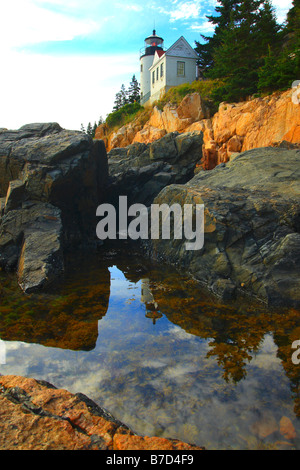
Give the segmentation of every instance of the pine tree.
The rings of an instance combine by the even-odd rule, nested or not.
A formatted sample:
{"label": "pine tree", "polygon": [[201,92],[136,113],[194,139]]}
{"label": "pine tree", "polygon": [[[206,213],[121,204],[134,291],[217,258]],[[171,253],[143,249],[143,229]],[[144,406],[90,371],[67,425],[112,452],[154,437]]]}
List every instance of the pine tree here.
{"label": "pine tree", "polygon": [[140,89],[139,84],[135,76],[136,75],[133,75],[128,91],[128,102],[130,103],[139,102],[140,100]]}
{"label": "pine tree", "polygon": [[201,35],[202,39],[206,42],[203,44],[195,40],[196,47],[195,49],[198,54],[199,58],[198,63],[203,74],[204,74],[211,69],[214,63],[213,55],[215,50],[221,45],[222,35],[223,31],[228,27],[231,22],[231,18],[234,10],[239,2],[236,0],[218,0],[219,5],[215,9],[218,14],[217,16],[209,15],[206,16],[209,22],[215,25],[215,29],[214,33],[212,37]]}
{"label": "pine tree", "polygon": [[294,81],[300,79],[300,0],[294,0],[293,5],[287,15],[287,20],[286,25],[283,31],[280,35],[282,44],[281,45],[281,50],[273,50],[269,47],[269,54],[264,58],[264,63],[260,68],[258,74],[259,75],[258,90],[265,93],[274,91],[279,89],[284,90],[290,87]]}
{"label": "pine tree", "polygon": [[118,92],[115,96],[115,100],[114,104],[113,111],[118,111],[122,106],[122,97],[120,92]]}
{"label": "pine tree", "polygon": [[279,27],[277,24],[274,12],[268,0],[245,0],[238,3],[234,11],[232,12],[231,21],[227,29],[223,30],[221,44],[213,53],[214,63],[209,75],[212,78],[220,78],[225,81],[225,85],[215,92],[215,98],[224,101],[235,101],[240,99],[244,99],[257,92],[259,79],[258,70],[262,66],[264,57],[268,55],[270,45],[274,44],[278,44],[279,36],[278,37]]}
{"label": "pine tree", "polygon": [[300,29],[300,0],[293,0],[292,5],[293,5],[289,11],[287,15],[287,31],[292,34],[292,35],[296,40],[299,39]]}
{"label": "pine tree", "polygon": [[124,84],[122,84],[120,92],[122,106],[126,105],[128,103],[127,92]]}
{"label": "pine tree", "polygon": [[92,126],[90,122],[89,122],[87,126],[86,132],[88,135],[92,135]]}
{"label": "pine tree", "polygon": [[98,126],[96,122],[95,121],[92,129],[92,134],[91,134],[94,139],[95,135],[95,134]]}
{"label": "pine tree", "polygon": [[84,132],[85,134],[86,131],[82,123],[81,124],[81,132]]}
{"label": "pine tree", "polygon": [[116,95],[114,104],[113,111],[117,111],[122,108],[122,107],[128,103],[127,92],[124,84],[122,84],[121,89]]}

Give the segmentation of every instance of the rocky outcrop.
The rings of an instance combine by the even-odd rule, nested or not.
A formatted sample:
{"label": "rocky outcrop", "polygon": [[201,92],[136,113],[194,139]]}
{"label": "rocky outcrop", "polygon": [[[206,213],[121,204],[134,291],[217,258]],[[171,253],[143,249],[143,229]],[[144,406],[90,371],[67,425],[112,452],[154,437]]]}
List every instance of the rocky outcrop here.
{"label": "rocky outcrop", "polygon": [[65,248],[80,244],[85,244],[95,238],[96,214],[96,207],[102,200],[108,176],[107,157],[103,141],[94,141],[87,135],[80,132],[64,130],[56,122],[47,124],[29,124],[15,131],[0,129],[0,186],[1,206],[0,235],[0,267],[4,269],[17,269],[20,286],[27,293],[52,281],[63,269],[63,252]]}
{"label": "rocky outcrop", "polygon": [[220,105],[219,110],[214,116],[212,122],[214,143],[216,143],[216,151],[220,157],[218,161],[227,160],[237,152],[242,152],[256,148],[270,146],[282,141],[286,141],[292,143],[300,143],[299,135],[300,119],[300,105],[293,103],[292,96],[292,90],[282,93],[278,93],[262,98],[253,99],[247,102],[231,104],[223,103]]}
{"label": "rocky outcrop", "polygon": [[202,158],[202,146],[203,140],[202,133],[197,132],[180,134],[177,132],[173,132],[150,144],[136,143],[131,145],[126,148],[117,148],[108,153],[109,177],[109,183],[106,194],[106,201],[112,203],[117,207],[119,195],[128,196],[128,204],[137,203],[141,203],[148,206],[152,203],[155,196],[167,185],[173,183],[184,183],[193,177],[196,164]]}
{"label": "rocky outcrop", "polygon": [[[245,102],[229,104],[221,103],[218,111],[212,118],[209,109],[199,94],[194,93],[185,97],[179,106],[168,104],[161,110],[154,106],[149,119],[144,125],[135,121],[108,136],[106,142],[108,151],[116,147],[125,147],[135,142],[150,144],[170,132],[176,132],[184,133],[196,131],[203,132],[203,158],[199,168],[206,169],[211,169],[220,163],[227,162],[238,154],[251,149],[276,145],[280,142],[285,141],[291,144],[300,144],[300,105],[292,101],[293,89],[283,93],[278,92],[263,98],[256,98]],[[98,138],[101,138],[103,126],[98,128]]]}
{"label": "rocky outcrop", "polygon": [[262,148],[243,153],[232,162],[220,165],[210,172],[201,172],[185,185],[170,185],[163,189],[153,202],[159,204],[167,203],[170,207],[174,202],[182,204],[205,204],[205,229],[203,250],[194,251],[185,249],[185,240],[154,240],[149,242],[148,249],[153,257],[163,258],[188,270],[195,278],[204,283],[217,295],[226,300],[233,298],[238,292],[247,293],[263,301],[269,305],[292,306],[300,306],[300,277],[299,273],[300,253],[300,151],[271,148]]}
{"label": "rocky outcrop", "polygon": [[161,111],[156,105],[150,113],[138,117],[132,122],[111,133],[106,123],[102,124],[96,129],[95,139],[103,139],[105,143],[108,152],[115,148],[122,147],[126,147],[134,143],[144,143],[148,144],[160,139],[168,133],[177,132],[185,132],[195,122],[210,117],[210,110],[202,98],[198,93],[194,93],[185,97],[179,106],[170,103],[166,104]]}
{"label": "rocky outcrop", "polygon": [[48,383],[32,379],[14,376],[0,376],[0,450],[170,450],[182,451],[201,450],[203,449],[177,440],[154,437],[140,436],[131,431],[127,426],[117,420],[108,412],[101,408],[84,395],[79,393],[74,395],[65,390],[59,389]]}

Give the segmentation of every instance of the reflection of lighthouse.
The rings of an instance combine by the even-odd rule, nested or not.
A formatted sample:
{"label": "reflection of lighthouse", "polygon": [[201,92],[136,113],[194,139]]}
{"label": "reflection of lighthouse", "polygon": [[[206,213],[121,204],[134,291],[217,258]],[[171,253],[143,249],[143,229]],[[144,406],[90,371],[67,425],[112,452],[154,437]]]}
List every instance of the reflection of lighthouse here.
{"label": "reflection of lighthouse", "polygon": [[6,364],[6,349],[5,342],[1,340],[0,341],[0,364]]}
{"label": "reflection of lighthouse", "polygon": [[157,319],[161,318],[162,314],[158,311],[158,305],[154,298],[154,297],[151,291],[149,279],[142,279],[141,282],[141,299],[144,304],[145,304],[146,308],[146,318],[150,318],[153,320],[153,324],[155,324]]}

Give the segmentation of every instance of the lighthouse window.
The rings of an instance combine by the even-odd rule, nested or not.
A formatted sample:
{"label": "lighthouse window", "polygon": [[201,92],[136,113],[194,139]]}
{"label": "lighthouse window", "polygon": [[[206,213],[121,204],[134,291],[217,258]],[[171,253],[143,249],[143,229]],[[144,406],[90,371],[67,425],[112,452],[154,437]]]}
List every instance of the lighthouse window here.
{"label": "lighthouse window", "polygon": [[160,76],[163,77],[164,73],[164,71],[163,64],[164,66],[163,62],[160,67]]}
{"label": "lighthouse window", "polygon": [[183,76],[181,77],[185,76],[185,62],[179,61],[177,63],[177,76]]}
{"label": "lighthouse window", "polygon": [[156,71],[156,80],[160,79],[159,78],[159,68],[157,68]]}
{"label": "lighthouse window", "polygon": [[143,64],[141,64],[141,72],[143,72]]}
{"label": "lighthouse window", "polygon": [[152,76],[152,82],[154,85],[155,81],[155,71],[153,71]]}

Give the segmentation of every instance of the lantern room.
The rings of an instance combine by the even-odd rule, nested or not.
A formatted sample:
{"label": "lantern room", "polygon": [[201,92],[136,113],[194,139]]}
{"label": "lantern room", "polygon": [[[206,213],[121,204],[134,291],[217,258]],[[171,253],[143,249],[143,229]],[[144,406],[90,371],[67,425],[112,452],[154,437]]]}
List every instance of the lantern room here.
{"label": "lantern room", "polygon": [[144,55],[154,55],[157,49],[158,50],[163,50],[164,46],[164,39],[156,35],[156,30],[153,30],[153,34],[145,39],[145,47],[142,49],[141,53],[142,57]]}

